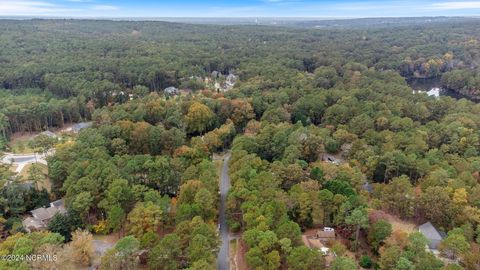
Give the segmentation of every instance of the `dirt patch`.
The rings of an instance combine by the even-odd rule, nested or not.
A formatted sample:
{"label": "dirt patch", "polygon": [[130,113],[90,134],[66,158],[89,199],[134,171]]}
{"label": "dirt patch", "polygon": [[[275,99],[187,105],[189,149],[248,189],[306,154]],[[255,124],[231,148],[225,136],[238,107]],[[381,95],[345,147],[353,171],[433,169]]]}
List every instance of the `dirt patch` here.
{"label": "dirt patch", "polygon": [[247,251],[247,247],[243,240],[239,239],[237,242],[237,250],[235,258],[237,268],[235,269],[240,270],[250,270],[250,268],[247,263],[245,255]]}
{"label": "dirt patch", "polygon": [[404,231],[410,234],[411,233],[416,231],[417,226],[415,223],[408,221],[403,220],[397,217],[390,214],[387,214],[386,217],[388,222],[391,223],[392,227],[392,231],[401,230],[399,231]]}
{"label": "dirt patch", "polygon": [[96,240],[101,241],[107,243],[115,245],[120,238],[122,237],[120,232],[115,232],[117,233],[112,233],[107,235],[97,234],[93,236],[95,241]]}
{"label": "dirt patch", "polygon": [[236,259],[237,247],[238,240],[237,239],[233,239],[231,240],[230,241],[229,257],[230,259],[230,270],[238,270],[237,265]]}
{"label": "dirt patch", "polygon": [[16,165],[11,165],[9,168],[10,171],[14,173],[15,173],[18,166]]}
{"label": "dirt patch", "polygon": [[308,237],[313,237],[317,234],[315,233],[321,228],[311,228],[313,229],[308,229],[301,234]]}
{"label": "dirt patch", "polygon": [[[223,164],[223,160],[214,160],[214,163],[216,168],[217,176],[219,176],[221,175],[222,166]],[[216,177],[218,178],[220,177]]]}
{"label": "dirt patch", "polygon": [[93,235],[93,242],[95,251],[95,255],[93,261],[93,265],[98,267],[101,263],[101,259],[104,254],[110,249],[114,247],[117,242],[120,238],[120,234],[118,233],[111,233],[113,234],[105,235]]}

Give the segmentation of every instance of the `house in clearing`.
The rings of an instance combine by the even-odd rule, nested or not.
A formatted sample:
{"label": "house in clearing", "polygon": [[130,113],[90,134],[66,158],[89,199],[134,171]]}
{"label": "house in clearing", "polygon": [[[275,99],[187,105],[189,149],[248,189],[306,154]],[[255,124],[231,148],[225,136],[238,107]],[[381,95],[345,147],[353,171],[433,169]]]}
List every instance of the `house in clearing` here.
{"label": "house in clearing", "polygon": [[42,135],[45,136],[52,138],[56,138],[55,139],[59,137],[54,133],[50,131],[46,130],[48,131],[44,131],[37,135],[38,136]]}
{"label": "house in clearing", "polygon": [[227,91],[232,89],[237,81],[237,76],[236,76],[232,73],[230,73],[226,78],[225,86],[224,91]]}
{"label": "house in clearing", "polygon": [[174,95],[178,94],[178,90],[179,92],[178,88],[174,87],[175,86],[172,86],[168,87],[164,89],[164,93],[170,95]]}
{"label": "house in clearing", "polygon": [[343,164],[342,163],[343,161],[339,158],[334,155],[326,153],[322,153],[321,156],[321,160],[323,161],[337,165]]}
{"label": "house in clearing", "polygon": [[323,229],[325,230],[318,230],[316,233],[316,237],[319,241],[323,242],[327,242],[331,240],[335,240],[336,237],[335,230],[327,230]]}
{"label": "house in clearing", "polygon": [[83,129],[91,127],[93,124],[93,122],[81,122],[83,123],[78,123],[73,125],[72,130],[74,133],[78,133]]}
{"label": "house in clearing", "polygon": [[428,246],[427,244],[429,250],[437,254],[439,245],[443,238],[442,233],[437,230],[430,222],[427,222],[427,223],[420,225],[418,229],[427,239],[429,241]]}
{"label": "house in clearing", "polygon": [[63,200],[56,200],[58,201],[51,202],[49,207],[43,207],[35,209],[31,211],[32,217],[28,217],[22,221],[22,225],[27,232],[40,231],[46,229],[50,220],[58,213],[62,214],[66,213],[66,209]]}
{"label": "house in clearing", "polygon": [[373,191],[373,187],[370,183],[366,182],[362,185],[362,189],[368,192],[368,193],[372,193]]}

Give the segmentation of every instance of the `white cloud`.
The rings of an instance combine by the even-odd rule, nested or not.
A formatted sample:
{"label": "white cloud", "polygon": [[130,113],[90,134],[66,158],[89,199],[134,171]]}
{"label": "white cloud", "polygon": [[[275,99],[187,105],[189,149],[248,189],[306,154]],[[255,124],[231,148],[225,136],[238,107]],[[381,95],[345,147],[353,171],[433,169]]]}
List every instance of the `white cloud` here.
{"label": "white cloud", "polygon": [[94,5],[90,7],[92,10],[105,11],[109,11],[118,10],[119,8],[115,6],[109,5]]}
{"label": "white cloud", "polygon": [[480,9],[480,1],[461,1],[455,2],[451,1],[453,2],[447,2],[435,3],[430,6],[432,9],[447,10],[451,10],[472,9]]}
{"label": "white cloud", "polygon": [[22,16],[35,15],[54,15],[59,13],[70,12],[74,12],[79,10],[77,9],[65,8],[56,5],[49,2],[43,1],[36,1],[14,0],[2,0],[0,3],[0,16],[5,16],[18,15]]}

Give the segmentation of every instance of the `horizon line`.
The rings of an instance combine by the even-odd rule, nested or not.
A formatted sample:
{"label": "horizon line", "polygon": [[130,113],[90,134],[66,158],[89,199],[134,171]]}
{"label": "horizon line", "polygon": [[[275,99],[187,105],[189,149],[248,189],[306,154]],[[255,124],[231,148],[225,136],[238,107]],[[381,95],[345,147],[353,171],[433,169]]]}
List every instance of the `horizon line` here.
{"label": "horizon line", "polygon": [[103,19],[107,20],[116,19],[300,19],[298,20],[307,19],[311,20],[320,19],[324,20],[333,19],[371,19],[394,18],[443,18],[480,18],[480,15],[458,15],[450,16],[446,15],[428,16],[357,16],[287,16],[230,16],[226,17],[220,16],[175,16],[171,17],[165,16],[40,16],[18,15],[8,15],[10,16],[0,15],[0,20],[7,19],[24,19],[28,20],[39,19],[87,19]]}

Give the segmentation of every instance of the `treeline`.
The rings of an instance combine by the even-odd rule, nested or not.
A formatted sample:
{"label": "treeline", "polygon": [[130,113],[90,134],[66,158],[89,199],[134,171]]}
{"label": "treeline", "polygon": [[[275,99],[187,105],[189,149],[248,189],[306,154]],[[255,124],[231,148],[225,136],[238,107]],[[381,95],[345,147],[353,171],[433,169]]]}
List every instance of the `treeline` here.
{"label": "treeline", "polygon": [[456,70],[443,74],[441,80],[443,87],[448,89],[453,90],[461,94],[474,100],[480,100],[480,73],[478,68],[473,70]]}
{"label": "treeline", "polygon": [[88,108],[86,102],[80,98],[74,98],[64,99],[52,98],[50,94],[43,94],[41,90],[35,89],[27,90],[23,93],[13,94],[9,91],[0,89],[0,135],[6,137],[15,132],[28,132],[44,130],[55,127],[61,127],[66,123],[78,122],[90,118],[94,108]]}

